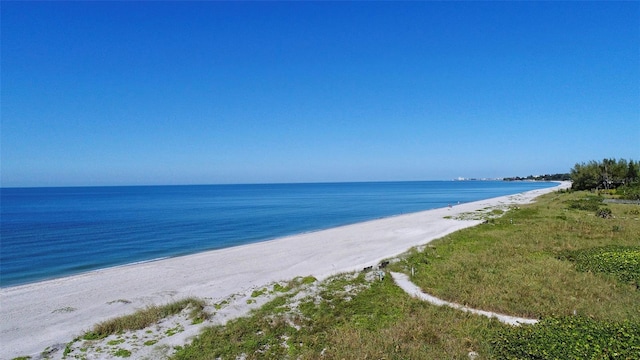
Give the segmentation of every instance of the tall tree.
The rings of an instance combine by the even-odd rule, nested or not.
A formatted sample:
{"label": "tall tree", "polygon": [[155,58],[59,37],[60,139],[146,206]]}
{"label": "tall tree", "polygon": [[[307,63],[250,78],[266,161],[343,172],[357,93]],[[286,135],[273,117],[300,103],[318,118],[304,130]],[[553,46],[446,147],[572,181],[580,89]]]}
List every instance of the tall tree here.
{"label": "tall tree", "polygon": [[629,160],[628,167],[626,175],[626,183],[630,183],[638,181],[639,176],[639,172],[638,167],[640,164],[636,164],[633,160]]}
{"label": "tall tree", "polygon": [[596,188],[598,186],[600,175],[601,177],[599,164],[594,161],[590,161],[588,164],[584,163],[576,163],[570,172],[573,181],[572,188],[575,190],[583,190]]}
{"label": "tall tree", "polygon": [[576,190],[607,189],[616,188],[622,185],[631,183],[640,180],[640,163],[623,159],[617,160],[613,158],[609,159],[605,158],[601,162],[593,161],[586,163],[577,163],[571,170],[570,176],[573,181],[572,188]]}

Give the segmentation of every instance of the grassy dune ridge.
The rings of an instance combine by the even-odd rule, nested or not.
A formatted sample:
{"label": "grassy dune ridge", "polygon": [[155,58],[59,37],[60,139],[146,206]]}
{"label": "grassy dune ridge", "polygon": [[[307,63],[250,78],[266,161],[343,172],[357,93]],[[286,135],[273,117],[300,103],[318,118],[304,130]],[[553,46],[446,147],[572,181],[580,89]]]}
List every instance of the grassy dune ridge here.
{"label": "grassy dune ridge", "polygon": [[568,252],[598,249],[611,245],[624,246],[639,246],[640,222],[632,212],[639,206],[629,205],[608,205],[616,216],[608,219],[595,217],[595,211],[575,210],[567,206],[576,198],[585,197],[582,193],[552,194],[542,197],[535,205],[513,209],[504,216],[479,226],[461,231],[434,242],[422,252],[413,251],[405,262],[415,269],[414,282],[427,292],[440,298],[463,303],[469,306],[518,316],[540,318],[553,315],[567,315],[577,313],[597,319],[640,319],[640,295],[631,283],[614,281],[615,273],[608,276],[600,272],[577,268],[575,262],[563,260]]}

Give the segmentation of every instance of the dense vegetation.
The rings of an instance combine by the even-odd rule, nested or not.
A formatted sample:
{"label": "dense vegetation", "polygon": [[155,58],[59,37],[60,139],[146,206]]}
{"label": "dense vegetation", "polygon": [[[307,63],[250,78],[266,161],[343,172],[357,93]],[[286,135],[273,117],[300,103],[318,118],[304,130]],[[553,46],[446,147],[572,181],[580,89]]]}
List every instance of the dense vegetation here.
{"label": "dense vegetation", "polygon": [[545,319],[535,326],[527,326],[502,329],[492,343],[495,352],[494,356],[500,359],[637,359],[640,352],[640,323],[627,321],[614,322],[610,321],[598,321],[582,316],[565,316],[565,317]]}
{"label": "dense vegetation", "polygon": [[571,180],[571,175],[568,173],[559,173],[557,174],[531,175],[524,177],[517,176],[515,177],[507,177],[502,180],[509,181],[567,181]]}
{"label": "dense vegetation", "polygon": [[[579,250],[572,250],[561,253],[559,258],[569,260],[575,262],[577,271],[594,272],[609,274],[615,277],[620,281],[630,283],[640,290],[640,246],[634,246],[628,247],[615,245],[613,246],[597,247]],[[615,231],[619,229],[612,229]]]}
{"label": "dense vegetation", "polygon": [[632,160],[620,159],[605,159],[601,161],[590,161],[586,163],[578,163],[571,169],[570,173],[565,173],[538,175],[537,176],[531,175],[524,177],[517,176],[504,178],[505,181],[572,181],[572,190],[589,190],[593,191],[606,190],[615,190],[610,193],[621,199],[636,200],[640,200],[640,162]]}
{"label": "dense vegetation", "polygon": [[604,159],[600,162],[591,160],[587,163],[578,163],[571,169],[572,189],[576,190],[615,189],[620,187],[627,192],[629,192],[640,187],[640,163],[629,160],[621,159],[617,160],[613,159]]}
{"label": "dense vegetation", "polygon": [[[248,317],[232,321],[226,325],[209,328],[189,346],[179,348],[176,359],[252,359],[271,358],[294,359],[357,359],[366,358],[405,359],[428,358],[468,359],[473,352],[480,358],[507,359],[552,359],[556,358],[619,359],[640,358],[640,292],[638,285],[640,206],[633,204],[606,204],[591,192],[572,191],[550,194],[539,198],[537,203],[513,209],[500,218],[488,220],[485,224],[460,231],[433,242],[422,249],[415,249],[388,266],[391,270],[414,274],[411,279],[426,292],[444,299],[491,311],[541,319],[537,325],[511,327],[490,319],[424,303],[411,297],[395,286],[388,275],[381,281],[367,272],[341,275],[310,286],[317,287],[317,292],[294,291],[279,297]],[[612,217],[599,217],[596,213],[604,209],[610,210]]]}

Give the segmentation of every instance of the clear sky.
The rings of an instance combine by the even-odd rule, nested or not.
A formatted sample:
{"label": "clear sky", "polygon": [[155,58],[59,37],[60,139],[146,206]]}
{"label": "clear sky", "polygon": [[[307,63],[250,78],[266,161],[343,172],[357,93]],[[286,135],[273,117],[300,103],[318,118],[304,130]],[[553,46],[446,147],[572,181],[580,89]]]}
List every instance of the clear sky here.
{"label": "clear sky", "polygon": [[1,186],[254,183],[287,182],[427,180],[473,177],[523,176],[568,171],[577,162],[610,158],[640,159],[640,2],[65,2],[1,2]]}

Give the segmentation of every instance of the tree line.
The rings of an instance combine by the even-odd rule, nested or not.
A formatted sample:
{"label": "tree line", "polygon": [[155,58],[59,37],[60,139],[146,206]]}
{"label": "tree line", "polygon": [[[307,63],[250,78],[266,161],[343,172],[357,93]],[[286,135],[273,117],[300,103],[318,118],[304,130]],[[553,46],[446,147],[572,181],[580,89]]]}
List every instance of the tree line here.
{"label": "tree line", "polygon": [[571,175],[568,173],[558,173],[558,174],[532,175],[525,177],[515,176],[517,177],[508,177],[502,179],[505,181],[567,181],[571,180]]}
{"label": "tree line", "polygon": [[606,158],[601,161],[592,160],[588,162],[576,163],[569,173],[540,175],[536,176],[530,175],[526,177],[509,177],[503,179],[506,181],[572,181],[572,190],[587,190],[591,191],[604,190],[610,190],[621,198],[625,199],[640,200],[640,161],[621,159]]}
{"label": "tree line", "polygon": [[616,189],[622,186],[638,186],[640,179],[639,175],[640,171],[640,163],[632,160],[620,159],[605,159],[601,161],[590,161],[586,163],[577,163],[571,170],[570,175],[573,182],[572,189],[577,190],[599,190]]}

